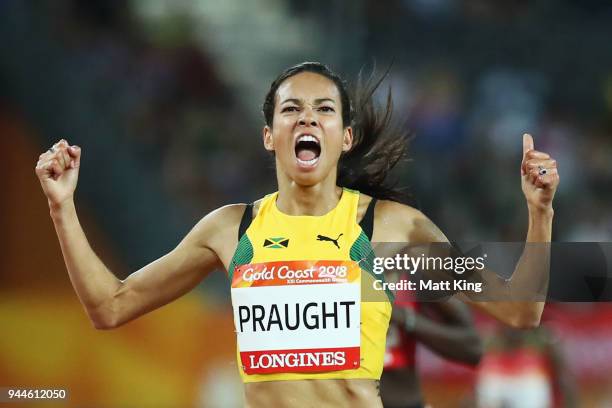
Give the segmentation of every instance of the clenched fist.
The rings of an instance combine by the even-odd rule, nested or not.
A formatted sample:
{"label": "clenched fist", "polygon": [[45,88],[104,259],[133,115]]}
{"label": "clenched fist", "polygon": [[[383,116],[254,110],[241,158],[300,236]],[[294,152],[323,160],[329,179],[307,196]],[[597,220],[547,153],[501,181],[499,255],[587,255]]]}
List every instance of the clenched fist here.
{"label": "clenched fist", "polygon": [[77,146],[70,146],[66,140],[63,139],[54,144],[52,148],[40,155],[39,160],[36,166],[35,170],[41,184],[44,193],[48,199],[50,206],[59,206],[73,199],[73,195],[77,185],[81,153],[81,149]]}
{"label": "clenched fist", "polygon": [[523,137],[523,157],[521,165],[522,189],[526,198],[528,206],[530,210],[552,210],[552,203],[559,181],[559,176],[556,161],[546,153],[534,150],[534,142],[531,135],[525,134]]}

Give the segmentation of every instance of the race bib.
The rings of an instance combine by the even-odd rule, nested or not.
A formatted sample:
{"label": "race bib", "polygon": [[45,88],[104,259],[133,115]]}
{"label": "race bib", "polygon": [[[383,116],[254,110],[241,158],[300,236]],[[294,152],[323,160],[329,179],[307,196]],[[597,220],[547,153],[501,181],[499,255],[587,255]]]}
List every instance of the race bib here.
{"label": "race bib", "polygon": [[285,262],[272,262],[242,265],[234,270],[231,292],[235,325],[241,362],[245,374],[289,373],[294,372],[320,372],[360,368],[360,332],[361,270],[356,262],[350,261],[289,261]]}

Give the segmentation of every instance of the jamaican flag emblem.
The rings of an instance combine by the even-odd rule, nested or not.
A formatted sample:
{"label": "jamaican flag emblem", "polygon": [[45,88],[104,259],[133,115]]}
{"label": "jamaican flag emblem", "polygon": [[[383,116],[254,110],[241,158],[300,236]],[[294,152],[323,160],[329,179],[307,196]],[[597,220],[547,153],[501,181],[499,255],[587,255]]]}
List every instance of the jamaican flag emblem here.
{"label": "jamaican flag emblem", "polygon": [[283,248],[287,248],[289,244],[289,239],[280,237],[281,238],[268,238],[264,240],[264,245],[263,243],[264,248],[276,248],[278,249]]}

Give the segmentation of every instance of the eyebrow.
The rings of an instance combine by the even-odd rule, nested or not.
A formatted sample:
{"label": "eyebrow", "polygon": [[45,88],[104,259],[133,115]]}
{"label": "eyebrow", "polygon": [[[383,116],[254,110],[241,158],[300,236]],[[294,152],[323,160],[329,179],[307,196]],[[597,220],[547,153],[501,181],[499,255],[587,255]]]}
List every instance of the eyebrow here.
{"label": "eyebrow", "polygon": [[[288,98],[281,102],[281,104],[284,104],[290,102],[294,103],[298,105],[302,105],[303,104],[303,100],[302,99],[292,98]],[[314,100],[314,101],[316,105],[320,104],[324,102],[331,102],[335,104],[335,100],[330,98],[318,98]]]}

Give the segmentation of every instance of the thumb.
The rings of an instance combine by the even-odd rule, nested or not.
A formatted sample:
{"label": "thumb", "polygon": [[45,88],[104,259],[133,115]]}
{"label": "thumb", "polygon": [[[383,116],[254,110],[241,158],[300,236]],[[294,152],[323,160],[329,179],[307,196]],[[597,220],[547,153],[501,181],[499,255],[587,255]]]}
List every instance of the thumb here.
{"label": "thumb", "polygon": [[70,146],[67,150],[72,160],[72,168],[76,168],[80,166],[81,151],[80,147],[79,147],[75,145],[74,146]]}
{"label": "thumb", "polygon": [[523,136],[523,157],[530,150],[534,150],[534,143],[533,138],[530,134],[526,133]]}

